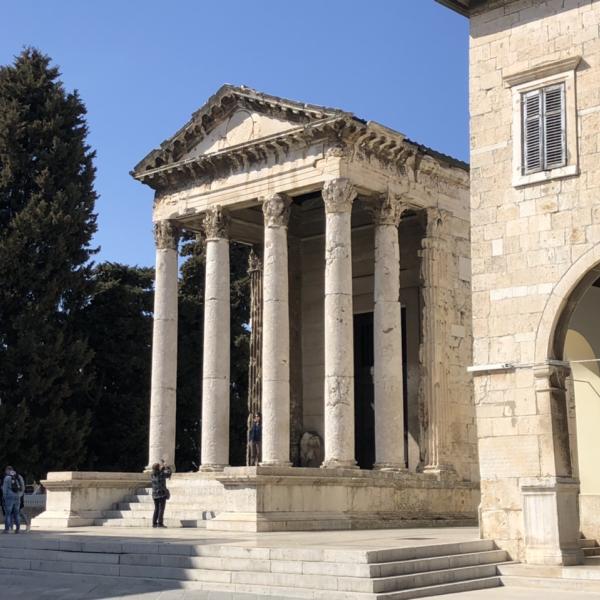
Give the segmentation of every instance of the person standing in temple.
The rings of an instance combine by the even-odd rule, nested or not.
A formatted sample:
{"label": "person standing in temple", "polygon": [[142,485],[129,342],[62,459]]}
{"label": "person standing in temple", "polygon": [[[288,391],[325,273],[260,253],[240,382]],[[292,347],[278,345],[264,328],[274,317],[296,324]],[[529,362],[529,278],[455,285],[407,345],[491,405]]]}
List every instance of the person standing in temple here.
{"label": "person standing in temple", "polygon": [[254,413],[252,426],[249,432],[250,460],[250,466],[257,466],[261,459],[261,446],[262,434],[261,415],[258,413]]}
{"label": "person standing in temple", "polygon": [[167,501],[170,497],[170,493],[166,485],[166,480],[170,478],[172,473],[170,467],[165,464],[163,459],[162,463],[155,463],[152,468],[151,482],[152,488],[152,496],[155,508],[154,509],[152,526],[161,528],[165,527],[164,522],[164,513]]}

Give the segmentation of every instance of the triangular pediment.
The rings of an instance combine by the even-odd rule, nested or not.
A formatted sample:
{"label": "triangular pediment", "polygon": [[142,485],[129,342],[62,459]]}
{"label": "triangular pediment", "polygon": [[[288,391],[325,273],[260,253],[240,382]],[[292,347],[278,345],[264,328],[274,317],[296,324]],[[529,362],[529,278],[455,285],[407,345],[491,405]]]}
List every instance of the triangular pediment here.
{"label": "triangular pediment", "polygon": [[285,119],[266,115],[259,112],[244,108],[239,108],[217,125],[187,152],[182,155],[181,159],[195,158],[204,155],[225,150],[230,147],[235,146],[288,131],[297,128],[299,124]]}
{"label": "triangular pediment", "polygon": [[248,88],[225,85],[207,101],[177,133],[151,152],[134,168],[133,175],[139,177],[145,172],[184,160],[191,159],[224,151],[231,147],[284,133],[300,127],[333,117],[351,115],[340,110],[302,103],[264,94]]}

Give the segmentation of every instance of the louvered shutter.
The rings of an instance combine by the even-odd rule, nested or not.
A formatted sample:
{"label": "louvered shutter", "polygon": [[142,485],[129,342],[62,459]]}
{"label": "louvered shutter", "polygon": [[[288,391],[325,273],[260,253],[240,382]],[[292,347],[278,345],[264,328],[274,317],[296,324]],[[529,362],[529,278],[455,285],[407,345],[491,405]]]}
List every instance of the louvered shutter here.
{"label": "louvered shutter", "polygon": [[543,89],[543,99],[544,105],[543,109],[544,141],[544,169],[550,169],[564,166],[566,160],[565,143],[564,110],[564,88],[562,84],[558,86],[551,87]]}
{"label": "louvered shutter", "polygon": [[524,173],[528,173],[539,171],[542,167],[542,137],[543,133],[542,126],[542,96],[540,90],[538,90],[523,95],[522,100],[523,126],[523,169]]}

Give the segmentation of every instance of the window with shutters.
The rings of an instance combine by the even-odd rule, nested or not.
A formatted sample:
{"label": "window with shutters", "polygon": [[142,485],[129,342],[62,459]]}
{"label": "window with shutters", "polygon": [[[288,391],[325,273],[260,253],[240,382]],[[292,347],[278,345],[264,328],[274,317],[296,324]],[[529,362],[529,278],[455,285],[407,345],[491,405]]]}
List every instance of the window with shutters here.
{"label": "window with shutters", "polygon": [[578,162],[577,105],[575,79],[580,57],[572,57],[567,59],[546,63],[503,76],[505,83],[512,91],[512,184],[516,187],[577,175],[579,171]]}
{"label": "window with shutters", "polygon": [[528,92],[522,95],[522,117],[523,121],[522,142],[522,174],[528,174],[563,167],[566,163],[566,145],[564,84],[559,84]]}

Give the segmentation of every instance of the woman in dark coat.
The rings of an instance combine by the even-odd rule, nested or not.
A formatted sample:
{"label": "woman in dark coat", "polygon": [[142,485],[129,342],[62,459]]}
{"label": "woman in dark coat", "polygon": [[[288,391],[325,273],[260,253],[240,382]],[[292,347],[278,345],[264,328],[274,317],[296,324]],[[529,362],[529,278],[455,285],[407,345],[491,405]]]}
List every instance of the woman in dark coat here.
{"label": "woman in dark coat", "polygon": [[166,502],[169,499],[170,495],[166,485],[166,480],[171,477],[171,468],[163,464],[155,463],[152,467],[151,483],[152,487],[152,497],[154,502],[153,527],[165,527],[163,521]]}

